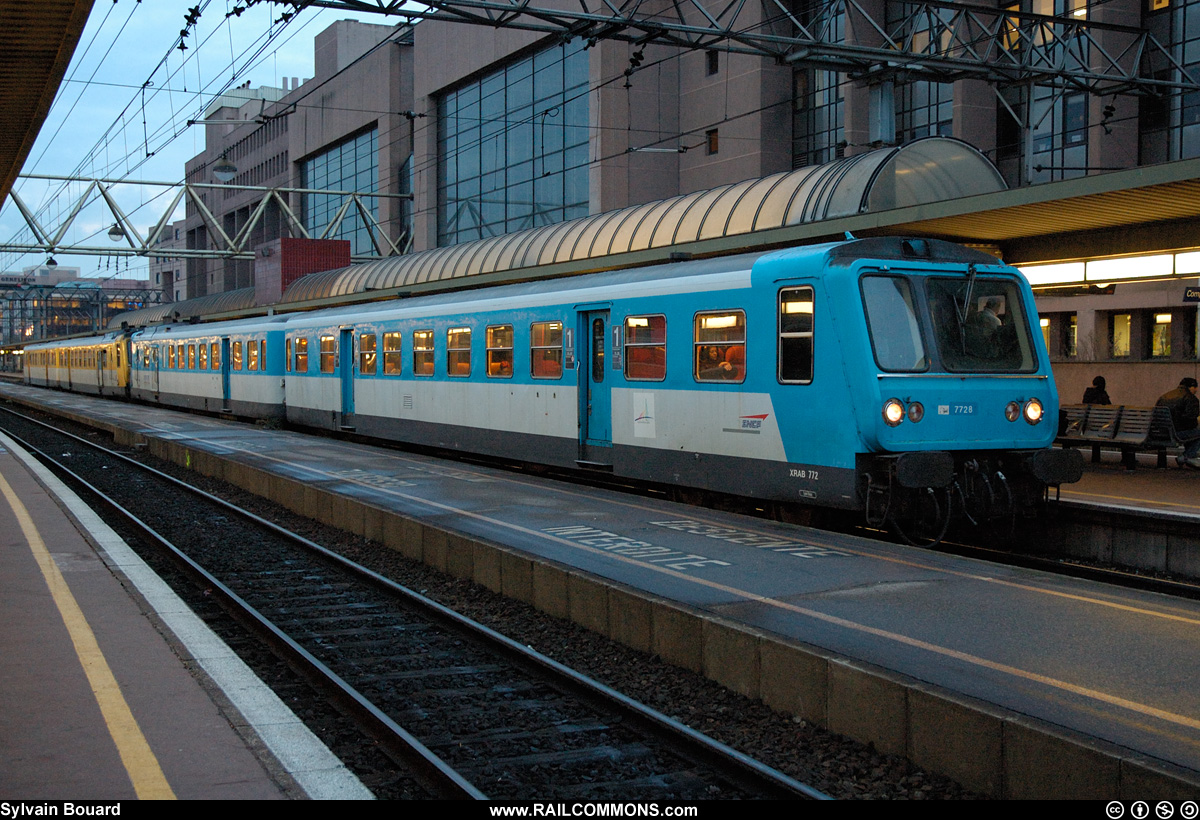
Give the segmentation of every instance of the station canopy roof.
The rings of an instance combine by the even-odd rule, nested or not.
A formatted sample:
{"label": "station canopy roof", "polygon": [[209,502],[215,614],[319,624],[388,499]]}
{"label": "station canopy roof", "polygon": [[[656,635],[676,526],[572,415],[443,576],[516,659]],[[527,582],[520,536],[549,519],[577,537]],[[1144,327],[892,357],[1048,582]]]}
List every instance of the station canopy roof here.
{"label": "station canopy roof", "polygon": [[827,163],[543,227],[304,276],[284,293],[283,304],[333,299],[374,291],[387,291],[470,277],[484,277],[478,282],[497,281],[504,272],[581,262],[594,271],[622,263],[601,260],[639,252],[747,234],[1007,190],[1003,178],[991,162],[966,142],[933,136],[896,147],[883,148]]}
{"label": "station canopy roof", "polygon": [[125,323],[134,328],[173,322],[186,322],[204,317],[254,311],[257,307],[255,288],[249,287],[195,298],[178,302],[160,304],[118,314],[109,321],[108,327],[113,330]]}
{"label": "station canopy roof", "polygon": [[93,4],[92,0],[0,0],[0,110],[4,116],[4,126],[0,130],[0,206],[4,203],[42,127],[82,32]]}

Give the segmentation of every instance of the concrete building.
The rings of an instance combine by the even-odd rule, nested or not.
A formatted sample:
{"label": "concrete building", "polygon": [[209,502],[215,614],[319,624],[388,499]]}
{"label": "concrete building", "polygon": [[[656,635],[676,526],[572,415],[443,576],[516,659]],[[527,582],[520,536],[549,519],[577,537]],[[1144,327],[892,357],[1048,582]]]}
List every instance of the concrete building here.
{"label": "concrete building", "polygon": [[[295,77],[281,88],[244,86],[215,100],[206,111],[206,150],[186,164],[188,182],[215,183],[213,171],[223,161],[237,168],[228,183],[262,187],[394,192],[404,187],[409,170],[403,167],[411,154],[412,119],[404,115],[411,110],[411,38],[404,29],[341,20],[317,36],[315,43],[315,77],[301,82]],[[209,189],[200,198],[213,219],[209,219],[192,203],[188,203],[185,231],[187,248],[208,248],[209,234],[219,230],[232,237],[250,225],[250,245],[254,247],[301,233],[289,224],[289,209],[316,238],[341,206],[337,197],[293,193],[283,205],[270,198],[256,219],[263,192]],[[194,297],[254,286],[252,260],[188,260],[187,296]],[[363,198],[366,207],[387,237],[402,244],[411,232],[407,201]],[[355,254],[372,252],[371,224],[352,207],[328,238],[350,240]]]}
{"label": "concrete building", "polygon": [[[340,197],[293,193],[286,205],[315,237],[333,220],[326,238],[347,240],[358,258],[389,242],[400,250],[426,250],[538,227],[830,161],[925,136],[952,136],[972,144],[995,164],[1011,189],[1021,189],[1200,157],[1200,93],[1137,96],[1130,87],[1102,96],[1030,82],[996,86],[976,78],[939,82],[899,73],[854,77],[801,62],[789,64],[723,50],[683,50],[433,22],[402,29],[341,20],[315,38],[315,78],[277,88],[237,89],[209,106],[205,152],[188,164],[189,181],[212,181],[212,171],[223,159],[236,165],[239,184],[410,194],[412,198],[364,200],[370,220]],[[1180,377],[1172,366],[1198,362],[1197,305],[1184,299],[1179,269],[1161,284],[1044,279],[1037,281],[1048,339],[1068,397],[1089,383],[1097,364],[1105,364],[1114,397],[1146,403]],[[1023,0],[1001,6],[1013,16],[1009,47],[1017,56],[1032,43],[1051,44],[1056,33],[1019,12],[1137,27],[1154,35],[1184,69],[1200,69],[1200,0],[1104,0]],[[1154,230],[1054,234],[1020,247],[977,239],[1020,265],[1178,252],[1200,247],[1197,220],[1188,218]],[[188,247],[204,247],[214,223],[231,235],[251,223],[262,193],[208,191],[212,224],[190,207],[185,232]],[[801,21],[840,43],[878,45],[878,34],[847,19],[846,5],[802,1],[788,6]],[[191,262],[186,272],[188,297],[255,285],[254,262]],[[278,203],[268,202],[250,234],[256,247],[299,233]],[[941,11],[915,26],[914,43],[941,41],[951,34]],[[879,21],[906,12],[880,0],[859,3]],[[1161,60],[1150,67],[1155,78],[1179,79],[1179,69]],[[1164,374],[1122,377],[1126,366],[1145,362]],[[1096,32],[1097,44],[1119,46],[1114,29]]]}
{"label": "concrete building", "polygon": [[170,255],[170,250],[186,248],[186,220],[180,220],[166,226],[154,244],[155,256],[149,257],[149,277],[153,287],[161,290],[163,302],[181,301],[189,298],[187,287],[186,262],[184,258]]}

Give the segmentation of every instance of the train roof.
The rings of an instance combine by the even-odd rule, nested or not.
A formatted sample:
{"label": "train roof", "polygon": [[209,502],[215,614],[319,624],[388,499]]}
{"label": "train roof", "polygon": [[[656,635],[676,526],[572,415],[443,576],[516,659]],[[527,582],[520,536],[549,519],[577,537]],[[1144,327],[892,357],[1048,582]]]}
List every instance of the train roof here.
{"label": "train roof", "polygon": [[153,326],[135,331],[134,338],[141,339],[193,338],[201,336],[227,335],[231,332],[242,333],[259,333],[272,330],[282,330],[290,315],[277,314],[273,316],[208,323],[184,323],[169,325]]}
{"label": "train roof", "polygon": [[30,351],[45,348],[59,349],[64,348],[89,347],[113,341],[121,337],[125,331],[119,330],[115,330],[91,336],[84,336],[46,340],[27,344],[24,349]]}
{"label": "train roof", "polygon": [[[327,324],[332,320],[347,321],[352,317],[357,321],[369,321],[383,313],[408,310],[421,311],[432,307],[459,310],[466,306],[499,299],[523,299],[531,305],[561,301],[562,295],[600,289],[624,288],[624,293],[635,291],[647,293],[664,288],[668,290],[748,286],[750,272],[754,264],[769,253],[762,252],[698,260],[690,260],[633,269],[626,269],[562,278],[476,288],[382,302],[335,307],[307,313],[289,314],[288,326],[315,326]],[[805,246],[808,252],[820,253],[831,246]]]}

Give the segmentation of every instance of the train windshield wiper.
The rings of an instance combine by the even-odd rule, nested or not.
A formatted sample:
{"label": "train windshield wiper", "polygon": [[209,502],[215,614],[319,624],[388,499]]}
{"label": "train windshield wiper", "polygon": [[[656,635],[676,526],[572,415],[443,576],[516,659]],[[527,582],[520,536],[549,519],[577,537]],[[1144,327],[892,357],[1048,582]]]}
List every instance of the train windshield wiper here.
{"label": "train windshield wiper", "polygon": [[959,335],[963,353],[966,354],[966,325],[976,278],[976,268],[974,263],[968,263],[967,268],[967,275],[965,291],[961,305],[955,297],[954,304],[959,326]]}

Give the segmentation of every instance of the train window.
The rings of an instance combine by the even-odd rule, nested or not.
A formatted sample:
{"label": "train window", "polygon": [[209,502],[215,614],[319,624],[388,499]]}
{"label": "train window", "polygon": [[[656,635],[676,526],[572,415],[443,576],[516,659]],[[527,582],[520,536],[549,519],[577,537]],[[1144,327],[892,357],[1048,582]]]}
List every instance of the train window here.
{"label": "train window", "polygon": [[861,283],[863,299],[870,335],[878,366],[885,371],[902,372],[922,371],[928,369],[928,359],[925,351],[911,285],[906,278],[891,276],[864,276]]}
{"label": "train window", "polygon": [[385,375],[402,375],[402,332],[390,332],[384,334],[383,344],[384,370]]}
{"label": "train window", "polygon": [[413,332],[413,370],[415,376],[432,376],[434,372],[434,339],[432,329]]}
{"label": "train window", "polygon": [[197,354],[197,361],[198,369],[203,370],[207,369],[207,346],[202,343],[197,345],[198,349]]}
{"label": "train window", "polygon": [[308,339],[305,337],[298,337],[295,341],[294,370],[299,373],[307,373],[308,369]]}
{"label": "train window", "polygon": [[246,345],[246,369],[249,371],[257,371],[259,368],[259,351],[256,341],[248,341]]}
{"label": "train window", "polygon": [[336,341],[334,336],[319,336],[319,368],[321,373],[333,373],[335,370],[336,352]]}
{"label": "train window", "polygon": [[783,289],[779,295],[778,334],[778,380],[782,383],[810,383],[813,377],[814,345],[814,319],[813,314],[814,290],[810,287]]}
{"label": "train window", "polygon": [[701,382],[743,382],[745,377],[745,351],[746,325],[744,312],[740,311],[696,314],[694,330],[694,379]]}
{"label": "train window", "polygon": [[241,371],[243,367],[242,341],[234,341],[231,345],[231,366],[233,371]]}
{"label": "train window", "polygon": [[260,370],[266,371],[267,367],[267,360],[266,347],[267,343],[265,339],[261,339],[259,342]]}
{"label": "train window", "polygon": [[375,334],[361,333],[359,340],[359,371],[361,375],[375,375],[377,366],[377,354],[376,350],[377,338]]}
{"label": "train window", "polygon": [[597,317],[591,321],[591,377],[593,382],[597,384],[604,382],[605,368],[605,319]]}
{"label": "train window", "polygon": [[665,379],[666,371],[666,316],[632,316],[625,319],[624,374],[627,380],[661,381]]}
{"label": "train window", "polygon": [[287,372],[291,372],[293,368],[292,355],[293,347],[292,340],[289,338],[285,340],[285,368]]}
{"label": "train window", "polygon": [[216,342],[210,343],[210,365],[213,370],[220,370],[221,368],[220,344]]}
{"label": "train window", "polygon": [[927,288],[936,344],[943,364],[948,371],[1007,371],[1028,372],[1036,369],[1036,358],[1032,341],[1030,323],[1024,310],[1020,291],[1015,280],[977,276],[971,283],[965,277],[947,278],[930,278]]}
{"label": "train window", "polygon": [[488,377],[511,378],[513,374],[513,325],[502,325],[500,326],[489,326],[486,331],[487,363],[487,373]]}
{"label": "train window", "polygon": [[534,378],[560,379],[563,371],[563,322],[542,322],[531,324],[531,373]]}
{"label": "train window", "polygon": [[188,369],[195,369],[196,365],[196,355],[195,344],[187,344],[188,356]]}
{"label": "train window", "polygon": [[470,375],[471,369],[471,328],[450,328],[447,332],[447,374],[453,377],[466,377]]}

